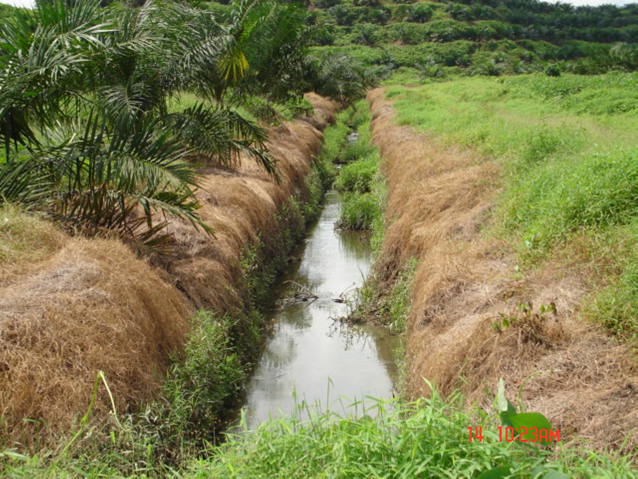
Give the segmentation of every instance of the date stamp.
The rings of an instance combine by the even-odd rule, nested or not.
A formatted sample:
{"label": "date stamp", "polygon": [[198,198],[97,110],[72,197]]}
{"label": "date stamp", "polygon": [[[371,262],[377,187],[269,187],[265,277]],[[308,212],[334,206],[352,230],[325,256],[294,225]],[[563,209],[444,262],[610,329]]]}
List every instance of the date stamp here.
{"label": "date stamp", "polygon": [[[498,426],[498,438],[499,442],[511,442],[515,441],[522,442],[529,442],[533,443],[538,442],[543,443],[560,442],[560,429],[556,429],[531,427],[522,427],[518,428],[508,427],[504,427]],[[475,441],[482,442],[484,439],[482,427],[468,427],[469,433],[469,442]]]}

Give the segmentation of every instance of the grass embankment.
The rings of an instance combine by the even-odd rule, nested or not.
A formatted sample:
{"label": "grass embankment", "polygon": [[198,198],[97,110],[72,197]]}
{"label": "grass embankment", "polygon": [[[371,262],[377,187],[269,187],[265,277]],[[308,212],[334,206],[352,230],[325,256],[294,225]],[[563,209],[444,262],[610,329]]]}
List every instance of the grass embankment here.
{"label": "grass embankment", "polygon": [[[326,184],[325,166],[310,159],[320,144],[321,134],[315,126],[324,126],[332,117],[333,105],[317,97],[311,97],[316,107],[316,116],[271,130],[270,151],[280,164],[278,182],[248,162],[240,164],[238,172],[208,168],[201,170],[203,189],[198,192],[203,216],[215,230],[215,238],[188,228],[186,222],[172,222],[173,256],[159,259],[173,280],[199,310],[187,328],[186,321],[193,313],[183,295],[167,281],[166,274],[137,259],[118,241],[72,239],[45,222],[7,208],[3,210],[0,286],[14,295],[3,294],[6,326],[23,325],[24,334],[3,336],[2,404],[4,449],[0,455],[5,474],[18,476],[49,475],[118,475],[163,474],[215,436],[235,401],[260,344],[262,320],[257,310],[271,281],[286,262],[287,254],[305,230],[306,223],[317,212]],[[18,410],[19,400],[35,405],[40,409]],[[41,300],[24,302],[23,295],[41,293]],[[91,393],[99,369],[106,371],[106,381],[99,380]],[[163,382],[170,352],[174,360]],[[115,252],[117,260],[101,261]],[[181,306],[175,318],[163,321]],[[21,370],[30,375],[28,381],[18,374]],[[138,394],[130,397],[125,395],[130,389]],[[79,417],[88,410],[87,421]],[[77,431],[72,440],[67,431]]]}
{"label": "grass embankment", "polygon": [[634,75],[550,78],[543,75],[496,80],[462,79],[415,88],[397,86],[371,93],[374,138],[383,155],[389,193],[388,197],[386,235],[377,270],[391,279],[402,266],[417,257],[407,329],[407,393],[411,398],[430,393],[419,378],[426,376],[444,396],[460,389],[470,402],[486,404],[486,395],[502,376],[509,387],[520,384],[526,407],[543,413],[560,426],[565,440],[586,439],[599,448],[611,446],[630,454],[635,448],[637,420],[629,411],[636,409],[635,358],[627,346],[635,345],[636,289],[631,273],[636,256],[636,143],[630,132],[636,125]]}
{"label": "grass embankment", "polygon": [[497,209],[492,233],[515,242],[522,269],[545,261],[555,261],[557,254],[579,255],[589,266],[592,288],[599,292],[587,302],[587,315],[628,340],[636,340],[638,332],[638,247],[638,144],[635,133],[638,129],[638,94],[634,87],[638,81],[637,74],[610,74],[596,77],[565,76],[555,79],[544,75],[510,78],[500,82],[482,79],[469,79],[435,84],[413,89],[393,87],[387,89],[387,98],[394,98],[398,122],[434,134],[448,145],[458,145],[475,149],[485,156],[497,158],[502,171],[504,192]]}

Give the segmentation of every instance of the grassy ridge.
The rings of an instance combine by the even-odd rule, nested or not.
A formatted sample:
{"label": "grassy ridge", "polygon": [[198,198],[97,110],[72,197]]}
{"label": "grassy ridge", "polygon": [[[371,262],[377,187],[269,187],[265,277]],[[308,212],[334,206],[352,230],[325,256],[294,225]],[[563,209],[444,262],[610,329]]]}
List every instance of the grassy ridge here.
{"label": "grassy ridge", "polygon": [[554,79],[543,75],[520,76],[497,81],[477,78],[430,84],[419,88],[389,87],[386,95],[394,99],[399,123],[435,133],[444,143],[473,148],[488,156],[497,158],[502,168],[505,188],[497,213],[496,233],[513,239],[523,266],[546,260],[577,240],[585,243],[592,260],[599,263],[596,280],[607,289],[589,308],[591,316],[627,338],[637,338],[638,284],[634,265],[638,263],[638,145],[635,134],[638,124],[638,95],[633,87],[638,80],[637,74],[609,74],[595,77],[565,76]]}

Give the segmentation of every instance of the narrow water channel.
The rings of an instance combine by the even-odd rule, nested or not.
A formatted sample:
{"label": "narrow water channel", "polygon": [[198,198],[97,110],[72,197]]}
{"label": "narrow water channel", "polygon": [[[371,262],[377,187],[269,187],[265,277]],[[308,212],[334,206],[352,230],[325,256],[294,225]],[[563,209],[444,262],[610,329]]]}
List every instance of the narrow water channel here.
{"label": "narrow water channel", "polygon": [[[317,223],[311,227],[305,241],[293,255],[293,263],[274,292],[278,298],[279,309],[272,315],[273,330],[266,344],[264,353],[247,387],[247,396],[244,408],[248,427],[253,429],[270,416],[290,415],[301,401],[343,413],[342,407],[367,396],[382,398],[391,396],[397,370],[393,356],[396,338],[380,327],[352,327],[344,325],[334,320],[347,314],[348,304],[333,301],[342,298],[353,299],[354,289],[362,285],[371,265],[372,257],[369,241],[354,233],[335,231],[334,224],[339,215],[340,202],[336,193],[330,192],[326,197],[325,206]],[[307,289],[319,298],[295,299],[295,294]]]}

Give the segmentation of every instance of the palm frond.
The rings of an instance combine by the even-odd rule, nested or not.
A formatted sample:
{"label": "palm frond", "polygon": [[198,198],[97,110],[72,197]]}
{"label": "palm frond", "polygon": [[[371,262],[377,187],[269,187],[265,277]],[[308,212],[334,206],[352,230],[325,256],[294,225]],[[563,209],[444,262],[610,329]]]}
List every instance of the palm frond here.
{"label": "palm frond", "polygon": [[[41,2],[33,13],[23,15],[15,25],[0,29],[0,43],[2,68],[0,72],[0,84],[4,85],[0,92],[0,138],[8,155],[11,143],[27,145],[37,142],[34,126],[50,126],[52,121],[63,113],[59,103],[74,93],[84,81],[83,69],[90,62],[90,58],[95,49],[103,46],[102,37],[113,30],[108,23],[102,22],[104,16],[97,0],[82,0],[73,8],[68,8],[62,0],[50,2]],[[35,29],[32,22],[37,22]]]}
{"label": "palm frond", "polygon": [[244,118],[237,112],[232,109],[208,107],[203,102],[181,112],[168,115],[165,119],[166,127],[173,131],[196,152],[214,162],[227,166],[232,166],[238,161],[239,155],[243,153],[251,157],[271,175],[276,175],[275,160],[268,154],[266,145],[267,133],[264,129]]}
{"label": "palm frond", "polygon": [[0,205],[4,202],[18,203],[30,205],[34,205],[43,201],[51,192],[54,186],[52,179],[46,170],[40,167],[36,162],[28,161],[19,161],[15,162],[10,162],[0,165]]}
{"label": "palm frond", "polygon": [[[141,236],[147,237],[148,231],[161,231],[157,224],[163,224],[167,215],[183,218],[208,232],[212,231],[199,218],[196,213],[199,206],[194,194],[196,179],[193,167],[184,160],[191,151],[183,146],[179,139],[167,132],[158,134],[159,128],[151,120],[136,124],[133,130],[111,130],[108,120],[94,113],[84,122],[51,135],[57,142],[57,146],[42,150],[37,162],[50,167],[56,184],[47,206],[53,216],[76,229],[92,234],[105,230],[117,231],[125,239],[138,241]],[[139,228],[142,223],[146,225],[144,229]]]}

